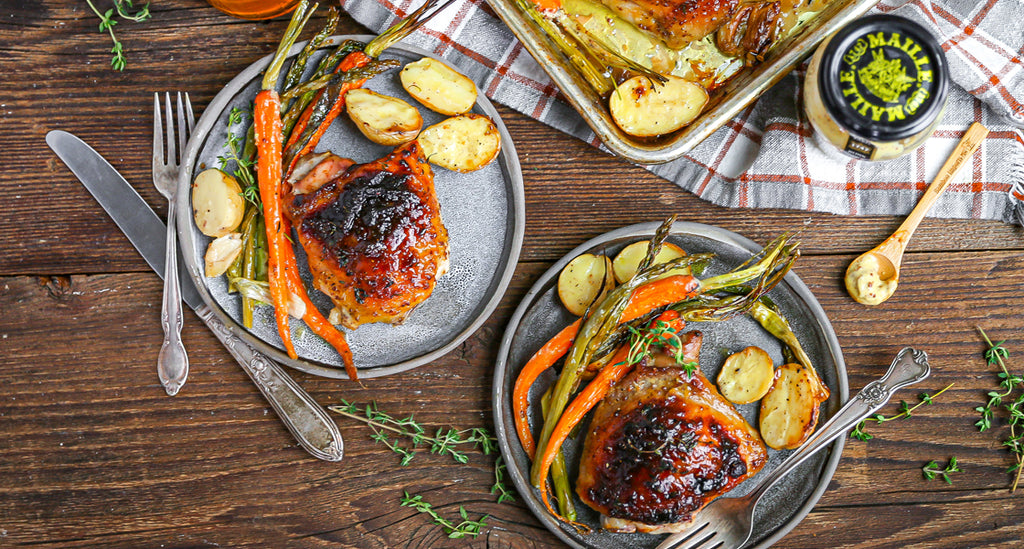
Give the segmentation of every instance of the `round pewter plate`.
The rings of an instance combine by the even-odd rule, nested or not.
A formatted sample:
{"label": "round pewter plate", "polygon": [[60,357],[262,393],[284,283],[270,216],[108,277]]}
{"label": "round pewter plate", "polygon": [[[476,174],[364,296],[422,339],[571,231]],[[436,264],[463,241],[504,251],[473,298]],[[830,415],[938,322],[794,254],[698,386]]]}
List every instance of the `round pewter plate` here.
{"label": "round pewter plate", "polygon": [[[530,462],[519,442],[511,409],[512,388],[522,366],[546,341],[576,319],[559,303],[556,287],[558,275],[569,261],[582,253],[603,253],[612,257],[629,243],[652,238],[658,223],[644,223],[611,231],[579,246],[548,269],[525,296],[509,323],[499,349],[493,386],[493,406],[498,440],[508,471],[520,495],[542,523],[572,548],[625,549],[654,548],[666,535],[612,533],[600,529],[599,515],[573,495],[579,521],[591,527],[591,533],[581,534],[550,516],[529,480]],[[837,338],[820,304],[793,271],[768,294],[786,317],[832,395],[821,407],[820,425],[832,416],[848,398],[848,378]],[[841,456],[844,440],[841,436],[829,449],[810,458],[766,494],[756,509],[753,534],[746,547],[765,548],[776,542],[799,523],[825,491]],[[687,330],[700,330],[705,334],[700,354],[701,369],[708,378],[714,381],[727,355],[752,345],[765,349],[777,366],[783,363],[781,343],[747,315],[716,323],[688,323]],[[700,278],[727,272],[761,249],[755,242],[729,231],[698,223],[676,222],[668,239],[690,253],[712,252],[717,254]],[[791,451],[769,450],[769,461],[758,475],[734,488],[726,497],[744,495],[759,479],[777,467]],[[574,485],[583,435],[564,444],[570,481]],[[542,394],[558,377],[549,370],[533,385],[529,402],[538,403]],[[735,406],[750,424],[756,426],[759,402]],[[539,404],[530,409],[530,424],[535,434],[541,425]]]}
{"label": "round pewter plate", "polygon": [[[431,296],[415,309],[402,325],[368,324],[345,332],[361,379],[398,373],[426,364],[448,353],[478,329],[494,310],[510,281],[519,256],[525,224],[523,179],[514,146],[495,108],[481,93],[472,112],[489,116],[501,132],[501,152],[494,162],[475,172],[463,174],[432,166],[442,219],[449,233],[450,269],[438,282]],[[298,320],[292,319],[293,339],[300,359],[292,361],[283,350],[271,307],[257,306],[251,331],[241,326],[241,301],[238,293],[228,293],[226,277],[207,278],[203,275],[204,255],[211,238],[202,234],[194,224],[191,205],[191,183],[202,169],[221,166],[219,157],[227,155],[227,120],[232,107],[250,112],[264,69],[270,62],[269,55],[246,68],[216,95],[201,116],[185,151],[178,183],[178,234],[187,269],[204,300],[234,333],[279,362],[311,374],[334,378],[347,378],[337,352]],[[329,151],[362,164],[384,156],[393,149],[369,142],[343,113],[335,120],[318,145],[317,152]],[[424,107],[409,96],[400,85],[397,68],[369,80],[364,88],[403,99],[419,109],[425,128],[447,118]],[[424,51],[399,44],[385,51],[380,59],[397,59],[402,65],[424,57],[434,57]],[[307,71],[312,71],[321,56],[347,38],[367,43],[373,36],[332,36],[310,60]],[[326,296],[315,290],[309,296],[325,315],[333,306]],[[303,278],[309,283],[310,277],[300,246],[295,246]],[[250,118],[246,115],[246,124],[231,130],[242,138]],[[296,44],[289,52],[293,58],[305,44]]]}

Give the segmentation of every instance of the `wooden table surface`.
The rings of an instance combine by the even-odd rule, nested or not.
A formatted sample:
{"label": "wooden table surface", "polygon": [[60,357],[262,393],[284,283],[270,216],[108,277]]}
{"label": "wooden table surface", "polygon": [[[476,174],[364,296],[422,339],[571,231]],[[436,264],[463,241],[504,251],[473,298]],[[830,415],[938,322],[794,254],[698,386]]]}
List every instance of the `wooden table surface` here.
{"label": "wooden table surface", "polygon": [[[406,467],[360,423],[335,415],[347,447],[342,463],[319,462],[298,447],[253,384],[190,310],[183,331],[193,369],[179,396],[166,397],[154,368],[162,336],[159,321],[161,283],[99,206],[43,142],[47,130],[64,129],[82,136],[122,172],[161,217],[167,205],[150,184],[152,92],[185,89],[200,110],[235,73],[274,49],[286,21],[248,22],[230,18],[195,0],[153,3],[151,21],[117,25],[129,65],[123,73],[110,70],[109,37],[96,31],[98,21],[85,2],[24,3],[0,1],[0,47],[5,75],[0,81],[0,394],[0,547],[227,547],[560,547],[522,502],[498,504],[492,494],[494,457],[472,453],[465,466],[423,451]],[[478,332],[443,359],[404,374],[355,383],[290,372],[319,403],[329,406],[343,399],[416,419],[426,426],[492,427],[491,382],[498,343],[513,309],[545,268],[583,241],[623,225],[660,220],[674,212],[684,220],[718,225],[763,243],[783,231],[800,230],[804,253],[795,269],[821,302],[841,343],[853,391],[881,374],[899,348],[909,345],[928,351],[933,377],[895,397],[914,402],[916,393],[956,385],[910,419],[871,427],[871,442],[848,441],[832,484],[811,513],[777,547],[1019,547],[1024,533],[1024,490],[1010,493],[1012,455],[1000,446],[1009,431],[1001,417],[988,433],[976,430],[977,408],[998,382],[975,326],[1006,342],[1012,370],[1024,371],[1024,241],[1020,228],[996,222],[927,219],[914,236],[896,297],[875,308],[857,305],[844,292],[840,278],[850,260],[888,235],[902,220],[897,217],[843,217],[805,212],[730,210],[710,205],[647,172],[500,106],[518,151],[525,180],[527,223],[521,258],[502,304]],[[425,515],[399,505],[404,492],[422,495],[442,515],[455,520],[462,504],[473,518],[489,514],[478,538],[452,541]],[[922,465],[957,457],[961,466],[951,485],[922,478]],[[346,17],[339,32],[366,32]]]}

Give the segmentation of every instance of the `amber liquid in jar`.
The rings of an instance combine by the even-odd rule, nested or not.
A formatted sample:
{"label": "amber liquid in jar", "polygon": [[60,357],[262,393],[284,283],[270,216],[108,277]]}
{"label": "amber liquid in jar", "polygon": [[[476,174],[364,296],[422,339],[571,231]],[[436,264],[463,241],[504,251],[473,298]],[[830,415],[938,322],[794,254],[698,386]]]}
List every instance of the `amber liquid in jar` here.
{"label": "amber liquid in jar", "polygon": [[209,4],[227,14],[235,17],[252,20],[268,19],[289,13],[295,8],[300,0],[208,0]]}

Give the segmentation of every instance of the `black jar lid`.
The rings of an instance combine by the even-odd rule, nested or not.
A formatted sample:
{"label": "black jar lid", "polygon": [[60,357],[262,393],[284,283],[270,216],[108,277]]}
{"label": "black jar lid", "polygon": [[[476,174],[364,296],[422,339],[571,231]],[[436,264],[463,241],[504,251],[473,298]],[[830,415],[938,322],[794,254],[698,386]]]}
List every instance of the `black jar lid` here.
{"label": "black jar lid", "polygon": [[818,77],[819,90],[824,104],[834,120],[853,135],[862,139],[880,142],[898,141],[924,131],[939,115],[945,103],[949,77],[944,53],[927,29],[908,19],[891,15],[873,15],[856,20],[833,36],[822,54]]}

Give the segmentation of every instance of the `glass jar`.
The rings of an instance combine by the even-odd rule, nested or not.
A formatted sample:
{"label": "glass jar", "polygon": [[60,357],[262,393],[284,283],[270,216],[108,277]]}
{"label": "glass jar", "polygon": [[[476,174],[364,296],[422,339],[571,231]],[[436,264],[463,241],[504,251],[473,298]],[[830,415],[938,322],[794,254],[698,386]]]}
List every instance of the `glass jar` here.
{"label": "glass jar", "polygon": [[940,120],[945,106],[949,77],[945,56],[933,36],[922,26],[908,19],[890,15],[874,15],[857,20],[843,28],[820,45],[811,60],[804,82],[804,108],[817,137],[850,157],[876,161],[889,160],[909,153],[930,137]]}
{"label": "glass jar", "polygon": [[252,20],[260,20],[273,18],[291,12],[300,0],[207,0],[210,5],[232,16]]}

